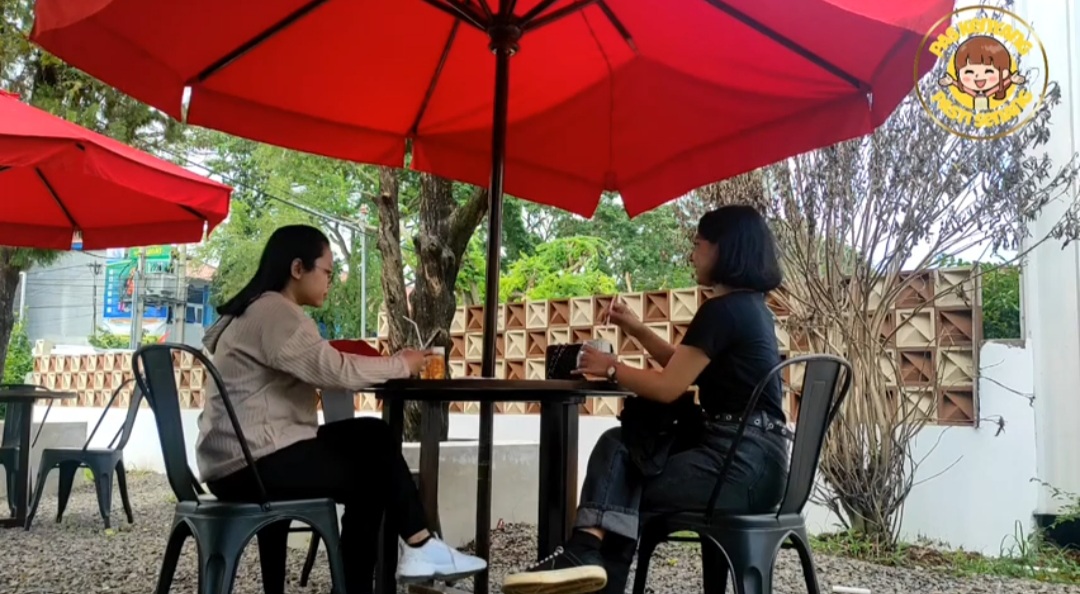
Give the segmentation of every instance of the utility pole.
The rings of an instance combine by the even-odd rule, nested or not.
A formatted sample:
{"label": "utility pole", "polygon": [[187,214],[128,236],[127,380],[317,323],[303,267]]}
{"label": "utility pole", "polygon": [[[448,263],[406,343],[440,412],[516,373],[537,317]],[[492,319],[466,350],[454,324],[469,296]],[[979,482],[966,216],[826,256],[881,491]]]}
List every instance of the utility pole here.
{"label": "utility pole", "polygon": [[179,303],[179,318],[176,314],[174,309],[173,322],[178,324],[176,340],[177,343],[183,344],[185,340],[187,302],[188,296],[188,285],[186,276],[187,268],[187,247],[185,243],[179,247],[178,254],[177,276],[178,288],[177,294]]}
{"label": "utility pole", "polygon": [[25,321],[26,301],[27,292],[28,276],[26,271],[22,271],[18,273],[20,278],[19,282],[20,288],[19,313],[19,321]]}
{"label": "utility pole", "polygon": [[97,288],[97,278],[101,271],[102,267],[101,263],[93,263],[88,265],[92,272],[93,285],[92,294],[92,324],[91,335],[95,337],[98,333],[98,311]]}
{"label": "utility pole", "polygon": [[361,288],[361,338],[367,337],[367,266],[367,237],[368,215],[368,206],[365,204],[360,206],[361,224]]}
{"label": "utility pole", "polygon": [[144,275],[145,267],[145,248],[139,248],[136,269],[134,273],[134,282],[132,300],[131,331],[131,342],[130,346],[132,350],[136,350],[141,346],[144,302],[143,297],[146,288]]}

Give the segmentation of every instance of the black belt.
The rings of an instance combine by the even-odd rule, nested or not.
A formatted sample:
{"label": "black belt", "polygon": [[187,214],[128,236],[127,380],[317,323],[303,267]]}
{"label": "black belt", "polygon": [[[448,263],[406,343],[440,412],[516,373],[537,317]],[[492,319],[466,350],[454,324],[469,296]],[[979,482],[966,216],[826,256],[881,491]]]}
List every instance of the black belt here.
{"label": "black belt", "polygon": [[[789,429],[786,425],[775,418],[763,412],[758,412],[750,415],[747,425],[748,428],[753,428],[762,431],[776,434],[788,439],[794,439],[794,432]],[[715,423],[732,425],[737,426],[743,422],[742,417],[736,415],[725,413],[719,413],[708,416],[709,420]]]}

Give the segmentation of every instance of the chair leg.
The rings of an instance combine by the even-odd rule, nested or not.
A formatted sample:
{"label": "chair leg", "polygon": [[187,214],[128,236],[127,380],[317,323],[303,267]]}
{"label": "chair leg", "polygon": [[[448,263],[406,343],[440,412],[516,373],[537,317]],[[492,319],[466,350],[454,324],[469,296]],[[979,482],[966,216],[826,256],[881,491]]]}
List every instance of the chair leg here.
{"label": "chair leg", "polygon": [[[321,539],[325,541],[331,577],[332,587],[332,594],[346,594],[345,562],[340,545],[340,538],[335,544],[324,535],[320,536],[319,532],[316,529],[313,534],[312,546],[309,550],[309,557],[313,562],[317,544],[317,539]],[[333,517],[333,521],[337,522],[336,511]]]}
{"label": "chair leg", "polygon": [[10,517],[14,518],[16,514],[15,503],[16,500],[15,489],[16,478],[14,470],[5,466],[6,484],[6,489],[8,506]]}
{"label": "chair leg", "polygon": [[75,476],[80,467],[79,462],[60,462],[59,471],[58,500],[56,522],[60,523],[69,500]]}
{"label": "chair leg", "polygon": [[104,521],[105,530],[110,528],[110,521],[112,497],[112,483],[113,473],[109,470],[100,467],[96,468],[91,467],[91,471],[93,475],[100,513]]}
{"label": "chair leg", "polygon": [[38,470],[38,474],[33,486],[33,497],[31,505],[26,518],[25,529],[29,531],[44,492],[44,488],[45,482],[50,471],[51,467],[45,465],[43,461]]}
{"label": "chair leg", "polygon": [[168,594],[183,547],[184,542],[191,533],[189,526],[183,521],[174,526],[168,540],[163,559],[155,594]]}
{"label": "chair leg", "polygon": [[755,538],[756,535],[739,534],[729,535],[723,544],[715,538],[719,535],[715,534],[708,535],[702,534],[703,540],[711,541],[708,545],[723,551],[727,555],[734,578],[734,594],[772,594],[772,572],[775,559],[775,551],[768,549],[766,539]]}
{"label": "chair leg", "polygon": [[222,551],[215,551],[211,553],[205,554],[200,551],[200,569],[198,589],[199,594],[231,594],[236,571],[237,560],[234,556]]}
{"label": "chair leg", "polygon": [[319,545],[321,539],[317,532],[313,531],[311,535],[308,551],[303,565],[299,584],[302,587],[306,587],[309,581],[310,575],[317,557]]}
{"label": "chair leg", "polygon": [[717,548],[708,538],[701,539],[701,548],[703,584],[704,594],[725,594],[729,575],[730,567],[724,552]]}
{"label": "chair leg", "polygon": [[644,531],[638,546],[637,564],[632,591],[635,594],[645,594],[650,560],[656,548],[660,543],[660,539],[655,536]]}
{"label": "chair leg", "polygon": [[284,594],[285,577],[285,569],[287,558],[287,543],[290,521],[283,521],[267,525],[260,530],[257,535],[261,572],[265,594]]}
{"label": "chair leg", "polygon": [[803,530],[801,534],[794,534],[790,537],[799,556],[807,589],[808,594],[820,594],[821,590],[816,577],[816,572],[806,534]]}
{"label": "chair leg", "polygon": [[128,491],[126,479],[126,471],[122,460],[118,462],[115,470],[116,474],[118,487],[126,517],[129,524],[133,524],[133,513]]}

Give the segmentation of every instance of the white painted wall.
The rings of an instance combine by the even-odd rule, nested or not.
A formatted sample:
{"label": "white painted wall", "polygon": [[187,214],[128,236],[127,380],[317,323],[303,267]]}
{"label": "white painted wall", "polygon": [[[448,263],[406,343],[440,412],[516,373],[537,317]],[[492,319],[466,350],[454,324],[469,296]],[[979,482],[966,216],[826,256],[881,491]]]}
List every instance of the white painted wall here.
{"label": "white painted wall", "polygon": [[[1030,480],[1036,477],[1035,414],[1028,395],[1032,392],[1033,366],[1031,350],[1004,343],[987,343],[981,350],[980,414],[984,421],[979,428],[951,427],[927,427],[915,443],[915,458],[923,460],[916,478],[920,483],[910,494],[902,528],[905,541],[924,537],[966,549],[997,555],[1003,544],[1010,545],[1016,522],[1022,522],[1026,534],[1030,529],[1040,489]],[[125,454],[128,467],[163,472],[163,464],[152,413],[144,408],[137,419],[136,427]],[[539,438],[539,418],[534,415],[495,415],[494,440],[506,443],[537,442]],[[617,425],[617,419],[608,417],[582,417],[580,422],[579,487],[583,481],[588,455],[602,432]],[[450,438],[475,439],[478,434],[478,415],[451,414]],[[92,427],[102,409],[76,408],[57,408],[50,413],[49,421],[85,421]],[[812,532],[835,531],[838,523],[824,509],[813,506],[806,512]],[[104,423],[95,442],[107,442],[123,422],[124,411],[114,409]],[[183,411],[190,461],[194,461],[197,411]],[[1005,429],[999,436],[996,421],[1000,417],[1005,419]],[[39,406],[34,416],[39,420],[45,408]],[[497,490],[492,497],[498,501],[500,494]]]}
{"label": "white painted wall", "polygon": [[[1023,269],[1024,318],[1028,341],[1034,356],[1034,381],[1036,432],[1039,442],[1037,464],[1039,478],[1057,488],[1080,494],[1080,474],[1077,470],[1080,434],[1076,429],[1080,421],[1080,324],[1080,247],[1075,243],[1063,248],[1059,241],[1049,241],[1033,251]],[[1030,23],[1047,50],[1049,77],[1061,86],[1062,101],[1052,114],[1053,129],[1048,144],[1036,150],[1050,154],[1055,169],[1067,162],[1080,148],[1080,120],[1076,113],[1080,103],[1080,38],[1080,3],[1075,0],[1017,0],[1015,11]],[[1073,194],[1048,205],[1028,229],[1035,241],[1047,236],[1076,198],[1076,187]],[[1041,488],[1038,508],[1040,513],[1060,513],[1060,507],[1047,490]]]}

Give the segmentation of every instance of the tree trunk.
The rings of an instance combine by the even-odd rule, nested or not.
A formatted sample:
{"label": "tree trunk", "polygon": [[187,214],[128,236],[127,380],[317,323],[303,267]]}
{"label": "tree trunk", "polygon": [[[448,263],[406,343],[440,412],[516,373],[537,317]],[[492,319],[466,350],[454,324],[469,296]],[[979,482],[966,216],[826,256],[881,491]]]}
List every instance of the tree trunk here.
{"label": "tree trunk", "polygon": [[0,378],[2,380],[11,333],[15,322],[15,315],[13,310],[19,277],[22,268],[15,260],[15,248],[0,247]]}
{"label": "tree trunk", "polygon": [[[453,194],[453,182],[427,174],[421,174],[418,235],[413,239],[418,261],[410,308],[406,298],[400,235],[399,178],[395,169],[380,168],[380,190],[377,204],[379,215],[379,234],[378,247],[383,258],[382,284],[389,321],[390,348],[395,351],[408,346],[418,348],[415,331],[405,318],[410,315],[420,329],[422,342],[431,339],[432,346],[443,346],[448,352],[451,343],[449,331],[456,307],[454,288],[468,242],[487,210],[487,193],[479,189],[461,206],[456,205]],[[408,402],[405,411],[405,439],[411,441],[419,439],[420,407]],[[448,428],[448,407],[443,407],[444,422],[442,439],[446,439]]]}

